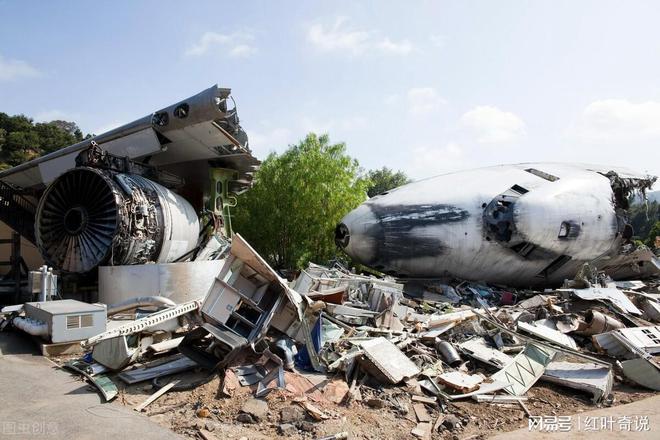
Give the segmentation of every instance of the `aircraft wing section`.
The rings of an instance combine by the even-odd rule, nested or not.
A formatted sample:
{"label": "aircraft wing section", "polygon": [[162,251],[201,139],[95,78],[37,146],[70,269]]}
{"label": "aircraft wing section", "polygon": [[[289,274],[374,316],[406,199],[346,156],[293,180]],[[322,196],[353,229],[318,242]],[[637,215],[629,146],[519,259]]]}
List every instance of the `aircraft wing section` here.
{"label": "aircraft wing section", "polygon": [[[215,85],[198,94],[129,123],[92,138],[106,151],[112,154],[150,163],[165,169],[176,166],[179,171],[186,162],[214,160],[216,165],[237,169],[242,179],[251,180],[252,173],[260,163],[251,153],[247,144],[247,136],[239,124],[237,112],[230,94],[230,89],[220,88]],[[75,166],[75,158],[79,152],[90,146],[91,139],[87,139],[78,143],[1,172],[0,180],[24,188],[41,189],[61,174]]]}

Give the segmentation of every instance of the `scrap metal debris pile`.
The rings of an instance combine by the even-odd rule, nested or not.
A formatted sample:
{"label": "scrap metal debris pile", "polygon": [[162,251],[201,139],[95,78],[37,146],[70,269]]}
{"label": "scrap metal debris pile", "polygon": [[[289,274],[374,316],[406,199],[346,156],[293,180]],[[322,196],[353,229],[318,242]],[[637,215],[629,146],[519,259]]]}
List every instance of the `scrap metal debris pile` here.
{"label": "scrap metal debris pile", "polygon": [[[539,292],[469,282],[407,281],[404,285],[394,279],[353,274],[339,266],[331,268],[312,265],[288,284],[237,234],[212,288],[202,300],[178,304],[153,298],[108,308],[109,322],[81,344],[88,353],[63,365],[87,377],[110,401],[122,391],[125,403],[132,386],[143,386],[156,392],[135,407],[142,411],[167,392],[202,389],[211,381],[218,381],[216,392],[207,397],[201,391],[155,411],[177,420],[177,409],[190,405],[195,410],[193,419],[212,417],[234,424],[255,424],[285,435],[311,435],[306,432],[328,433],[322,422],[339,419],[352,409],[388,411],[408,421],[412,436],[427,438],[460,429],[469,419],[456,417],[456,403],[467,398],[497,410],[498,406],[518,407],[531,416],[529,390],[543,381],[553,383],[594,404],[613,405],[613,386],[619,382],[660,392],[660,294],[657,281],[614,282],[587,265],[561,288]],[[9,320],[18,328],[30,325],[33,306],[25,305],[22,317],[17,309]],[[179,432],[193,436],[209,427],[190,420],[179,425]],[[209,412],[220,401],[220,408],[231,407],[232,401],[241,408],[231,417],[221,411]],[[267,417],[269,405],[284,405],[279,420]],[[72,317],[66,319],[68,331],[75,331]],[[54,324],[42,334],[55,336]]]}

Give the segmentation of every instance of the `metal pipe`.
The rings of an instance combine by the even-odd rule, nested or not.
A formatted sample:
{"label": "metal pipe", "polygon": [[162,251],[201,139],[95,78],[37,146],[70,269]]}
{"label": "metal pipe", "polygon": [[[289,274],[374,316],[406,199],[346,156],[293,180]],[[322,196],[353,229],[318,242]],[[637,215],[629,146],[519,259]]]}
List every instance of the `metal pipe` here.
{"label": "metal pipe", "polygon": [[40,294],[39,301],[44,303],[47,299],[47,295],[48,267],[48,266],[43,264],[40,268],[41,275],[40,290]]}
{"label": "metal pipe", "polygon": [[28,318],[20,317],[16,317],[12,320],[12,324],[17,328],[29,334],[36,336],[49,336],[48,324],[44,322]]}
{"label": "metal pipe", "polygon": [[124,301],[114,304],[108,306],[106,315],[111,316],[120,312],[133,309],[140,307],[151,306],[162,308],[175,307],[176,303],[170,299],[162,296],[146,296],[140,297],[130,298]]}
{"label": "metal pipe", "polygon": [[581,333],[587,335],[593,335],[607,332],[625,327],[624,324],[614,318],[594,310],[588,310],[585,314],[585,320],[588,325]]}

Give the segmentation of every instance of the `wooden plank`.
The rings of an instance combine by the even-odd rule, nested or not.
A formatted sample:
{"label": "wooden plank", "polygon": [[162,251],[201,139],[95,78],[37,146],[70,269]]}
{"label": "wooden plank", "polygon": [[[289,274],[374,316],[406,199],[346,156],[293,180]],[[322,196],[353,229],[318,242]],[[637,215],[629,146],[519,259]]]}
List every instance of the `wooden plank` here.
{"label": "wooden plank", "polygon": [[412,398],[413,401],[427,404],[431,404],[435,403],[437,399],[434,397],[430,397],[417,395],[413,395]]}
{"label": "wooden plank", "polygon": [[430,422],[424,422],[422,423],[418,423],[416,427],[411,431],[411,434],[416,437],[425,440],[430,440],[432,432],[432,426]]}
{"label": "wooden plank", "polygon": [[204,429],[199,429],[199,433],[203,440],[218,440],[218,437],[211,433],[211,432]]}
{"label": "wooden plank", "polygon": [[135,407],[134,406],[134,410],[141,412],[149,405],[163,395],[172,388],[178,384],[180,381],[179,379],[169,383],[164,386],[154,393],[148,398],[143,402]]}
{"label": "wooden plank", "polygon": [[433,428],[432,432],[436,432],[440,429],[439,428],[443,423],[445,419],[445,414],[444,414],[441,412],[438,416],[434,425],[433,424]]}
{"label": "wooden plank", "polygon": [[431,418],[423,403],[418,403],[412,405],[417,418],[417,419],[420,423],[431,422]]}
{"label": "wooden plank", "polygon": [[468,393],[479,389],[479,384],[483,381],[483,377],[476,375],[472,375],[457,371],[444,373],[438,376],[437,380],[441,383],[451,388],[459,391],[463,393]]}

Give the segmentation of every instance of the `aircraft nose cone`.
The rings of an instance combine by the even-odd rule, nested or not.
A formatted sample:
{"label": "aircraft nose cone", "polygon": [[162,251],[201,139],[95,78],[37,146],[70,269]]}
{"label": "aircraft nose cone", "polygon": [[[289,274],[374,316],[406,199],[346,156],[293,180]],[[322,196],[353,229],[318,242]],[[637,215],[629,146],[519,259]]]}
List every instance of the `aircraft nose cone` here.
{"label": "aircraft nose cone", "polygon": [[350,241],[350,232],[347,226],[343,223],[339,223],[335,229],[335,242],[338,247],[344,250],[348,245]]}
{"label": "aircraft nose cone", "polygon": [[363,264],[369,264],[375,255],[375,241],[378,237],[377,230],[379,229],[378,220],[369,207],[363,204],[346,215],[335,228],[335,243],[347,254],[354,259]]}

